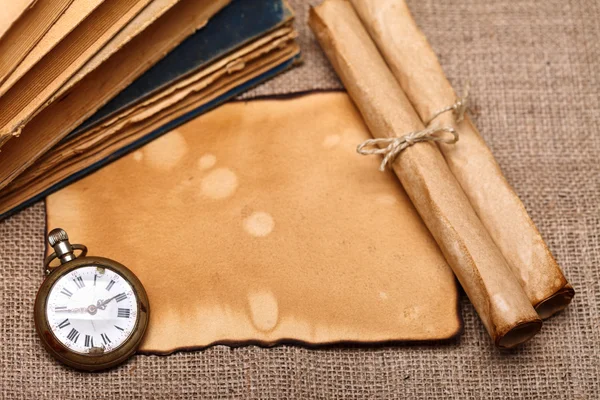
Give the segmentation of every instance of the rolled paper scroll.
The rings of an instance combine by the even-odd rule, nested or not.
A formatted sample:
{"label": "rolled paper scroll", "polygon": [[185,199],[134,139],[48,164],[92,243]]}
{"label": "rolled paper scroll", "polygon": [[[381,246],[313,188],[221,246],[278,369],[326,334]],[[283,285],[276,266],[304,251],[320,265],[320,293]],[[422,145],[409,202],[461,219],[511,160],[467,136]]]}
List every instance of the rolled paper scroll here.
{"label": "rolled paper scroll", "polygon": [[[509,348],[529,340],[541,329],[542,323],[504,258],[479,219],[435,144],[425,140],[408,147],[399,154],[392,166],[418,212],[440,247],[444,255],[474,306],[487,330],[498,347]],[[361,113],[373,136],[378,138],[403,137],[407,132],[424,130],[424,126],[356,14],[351,4],[343,0],[326,0],[323,4],[310,10],[309,24],[329,59]]]}
{"label": "rolled paper scroll", "polygon": [[566,307],[574,295],[574,290],[567,281],[522,203],[505,178],[492,153],[468,117],[457,124],[452,112],[442,113],[432,121],[437,112],[455,102],[456,96],[427,40],[414,21],[404,0],[350,0],[364,25],[377,45],[408,98],[423,121],[456,128],[461,138],[455,145],[438,144],[451,171],[460,184],[481,221],[500,250],[526,293],[530,301],[542,318],[546,318]]}

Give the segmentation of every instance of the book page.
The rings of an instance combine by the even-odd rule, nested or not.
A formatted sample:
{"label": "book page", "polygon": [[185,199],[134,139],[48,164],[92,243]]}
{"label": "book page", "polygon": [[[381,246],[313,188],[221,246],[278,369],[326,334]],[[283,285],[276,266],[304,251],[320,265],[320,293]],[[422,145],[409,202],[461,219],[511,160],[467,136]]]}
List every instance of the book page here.
{"label": "book page", "polygon": [[31,50],[25,58],[13,64],[10,72],[4,76],[0,76],[0,92],[4,93],[11,87],[44,56],[48,53],[80,23],[105,0],[74,0],[71,4],[54,24],[50,28]]}
{"label": "book page", "polygon": [[4,8],[2,13],[0,13],[0,39],[4,35],[17,20],[35,4],[35,0],[13,0],[3,5]]}

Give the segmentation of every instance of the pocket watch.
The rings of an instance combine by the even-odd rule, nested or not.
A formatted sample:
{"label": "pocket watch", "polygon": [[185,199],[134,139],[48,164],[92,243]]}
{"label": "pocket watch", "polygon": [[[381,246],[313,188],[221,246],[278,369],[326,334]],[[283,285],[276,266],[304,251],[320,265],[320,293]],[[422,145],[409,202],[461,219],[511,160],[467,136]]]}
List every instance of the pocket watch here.
{"label": "pocket watch", "polygon": [[46,350],[60,361],[74,368],[89,371],[104,369],[118,365],[132,356],[137,349],[147,328],[149,317],[149,304],[146,292],[138,278],[125,266],[108,258],[86,256],[87,248],[83,245],[70,243],[67,233],[61,229],[54,229],[49,233],[48,241],[55,251],[45,259],[44,265],[47,276],[39,289],[35,302],[34,314],[36,329]]}

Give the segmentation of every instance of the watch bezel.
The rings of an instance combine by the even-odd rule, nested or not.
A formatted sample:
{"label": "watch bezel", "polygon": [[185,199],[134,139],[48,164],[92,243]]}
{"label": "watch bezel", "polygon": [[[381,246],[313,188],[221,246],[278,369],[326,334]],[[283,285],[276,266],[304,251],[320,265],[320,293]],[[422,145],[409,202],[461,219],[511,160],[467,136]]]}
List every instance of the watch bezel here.
{"label": "watch bezel", "polygon": [[[147,328],[149,319],[149,301],[145,290],[142,284],[132,271],[116,261],[101,257],[86,257],[77,258],[62,265],[52,270],[39,289],[35,300],[34,313],[35,326],[42,343],[48,352],[58,360],[63,363],[74,368],[87,371],[93,371],[111,368],[122,363],[132,356],[138,348],[143,338]],[[109,353],[96,355],[78,353],[68,348],[57,339],[51,329],[46,313],[46,306],[51,288],[63,276],[74,270],[85,266],[96,266],[110,269],[119,274],[130,283],[136,296],[138,309],[138,314],[136,322],[131,334],[119,347]]]}

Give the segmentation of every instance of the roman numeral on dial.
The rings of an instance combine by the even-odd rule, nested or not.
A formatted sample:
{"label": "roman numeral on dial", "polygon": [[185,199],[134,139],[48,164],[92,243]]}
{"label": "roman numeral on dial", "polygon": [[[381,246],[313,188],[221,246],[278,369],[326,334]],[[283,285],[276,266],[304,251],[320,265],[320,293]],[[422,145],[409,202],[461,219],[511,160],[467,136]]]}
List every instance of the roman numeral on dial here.
{"label": "roman numeral on dial", "polygon": [[124,328],[120,327],[116,325],[114,325],[116,329],[121,330],[119,331],[124,331]]}
{"label": "roman numeral on dial", "polygon": [[118,308],[118,317],[123,318],[129,318],[130,316],[130,309],[120,308]]}
{"label": "roman numeral on dial", "polygon": [[106,287],[106,290],[109,291],[110,291],[115,283],[115,281],[113,280],[111,280]]}
{"label": "roman numeral on dial", "polygon": [[66,310],[68,308],[65,306],[56,306],[55,308],[55,312],[56,311]]}
{"label": "roman numeral on dial", "polygon": [[75,343],[76,343],[79,337],[79,333],[76,329],[72,328],[70,332],[67,336],[68,339]]}
{"label": "roman numeral on dial", "polygon": [[85,284],[82,277],[80,276],[77,277],[73,279],[73,280],[75,284],[76,284],[79,289],[84,287],[85,285]]}
{"label": "roman numeral on dial", "polygon": [[126,299],[127,297],[128,296],[124,293],[122,293],[118,295],[115,298],[115,299],[118,303],[119,302]]}
{"label": "roman numeral on dial", "polygon": [[108,344],[112,342],[111,341],[106,334],[102,333],[101,335],[102,341],[103,339],[104,344]]}
{"label": "roman numeral on dial", "polygon": [[88,347],[94,347],[93,337],[89,335],[85,335],[85,346]]}
{"label": "roman numeral on dial", "polygon": [[63,328],[69,325],[70,325],[70,321],[67,319],[65,319],[65,320],[61,322],[58,326],[58,327],[62,329]]}
{"label": "roman numeral on dial", "polygon": [[68,290],[69,289],[63,288],[60,293],[65,295],[66,296],[70,298],[71,297],[73,293]]}

